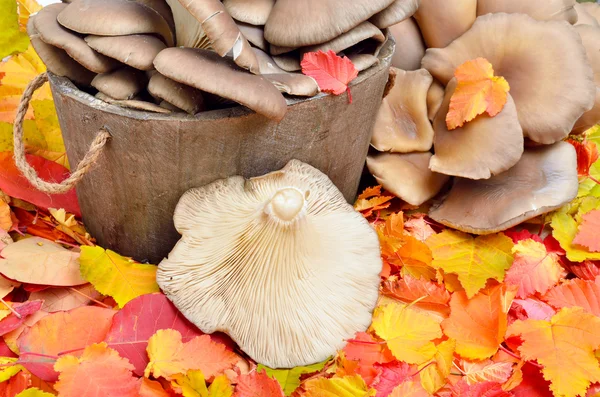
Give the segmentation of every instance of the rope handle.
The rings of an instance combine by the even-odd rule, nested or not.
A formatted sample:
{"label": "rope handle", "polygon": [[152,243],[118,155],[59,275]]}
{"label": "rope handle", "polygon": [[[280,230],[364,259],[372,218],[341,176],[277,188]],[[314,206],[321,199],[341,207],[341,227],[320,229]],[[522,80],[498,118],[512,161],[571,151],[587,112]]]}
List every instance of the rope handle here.
{"label": "rope handle", "polygon": [[46,72],[39,75],[30,82],[23,93],[19,104],[15,119],[13,128],[14,154],[13,154],[16,166],[34,188],[42,192],[52,194],[58,194],[65,193],[72,189],[84,176],[98,159],[103,149],[108,141],[111,137],[110,133],[103,127],[99,131],[95,138],[91,144],[88,151],[69,177],[60,183],[54,183],[45,181],[41,179],[33,167],[27,162],[26,158],[23,128],[23,122],[34,92],[49,80]]}

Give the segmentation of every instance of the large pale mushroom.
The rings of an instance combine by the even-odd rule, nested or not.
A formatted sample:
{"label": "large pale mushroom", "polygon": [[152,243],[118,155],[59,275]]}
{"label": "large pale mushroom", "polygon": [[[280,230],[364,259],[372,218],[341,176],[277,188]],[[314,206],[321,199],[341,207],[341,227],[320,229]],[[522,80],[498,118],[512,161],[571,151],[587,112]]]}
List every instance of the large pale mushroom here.
{"label": "large pale mushroom", "polygon": [[578,19],[577,12],[574,8],[578,1],[574,0],[478,0],[477,11],[477,15],[484,15],[490,13],[497,13],[501,12],[508,13],[517,13],[526,14],[537,20],[543,21],[546,20],[564,20],[574,25]]}
{"label": "large pale mushroom", "polygon": [[408,18],[400,23],[390,27],[389,31],[396,41],[396,45],[392,60],[392,66],[407,71],[420,69],[422,60],[425,55],[426,48],[418,26],[413,18]]}
{"label": "large pale mushroom", "polygon": [[445,198],[430,210],[429,216],[438,222],[465,232],[480,234],[489,234],[505,230],[522,222],[558,208],[575,198],[578,190],[577,157],[574,147],[565,141],[551,145],[538,147],[526,150],[521,159],[515,166],[503,173],[486,180],[476,180],[456,178],[453,186]]}
{"label": "large pale mushroom", "polygon": [[429,72],[443,84],[447,84],[453,77],[455,69],[467,61],[482,57],[487,59],[493,66],[496,75],[504,77],[509,82],[512,96],[516,105],[520,123],[526,136],[538,143],[549,144],[565,138],[583,113],[591,109],[594,101],[595,89],[592,70],[587,59],[584,48],[575,28],[562,21],[537,21],[525,14],[515,14],[497,13],[479,17],[472,28],[445,48],[428,49],[422,63]]}
{"label": "large pale mushroom", "polygon": [[430,152],[420,153],[416,152],[407,154],[383,153],[368,156],[367,161],[367,165],[369,170],[380,184],[387,190],[408,203],[412,205],[420,205],[437,195],[443,187],[449,181],[449,176],[430,171],[428,166],[432,156]]}
{"label": "large pale mushroom", "polygon": [[430,48],[442,48],[446,46],[469,29],[476,20],[477,0],[421,0],[421,4],[414,15],[425,41]]}
{"label": "large pale mushroom", "polygon": [[457,79],[452,79],[446,88],[445,98],[434,120],[434,140],[435,154],[430,161],[430,169],[439,173],[473,179],[486,179],[503,172],[514,166],[521,157],[524,149],[524,142],[522,129],[519,123],[517,112],[513,99],[508,95],[507,102],[500,113],[493,117],[484,114],[456,129],[449,131],[446,124],[446,116],[448,112],[451,98],[457,88]]}
{"label": "large pale mushroom", "polygon": [[419,7],[421,0],[397,0],[388,7],[382,11],[374,15],[369,21],[382,30],[391,26],[399,23],[411,17],[416,12]]}
{"label": "large pale mushroom", "polygon": [[575,133],[581,133],[592,127],[598,123],[600,123],[600,26],[596,26],[583,24],[575,27],[581,38],[586,51],[587,56],[594,73],[594,80],[596,87],[596,93],[594,107],[582,115],[575,125],[572,132]]}
{"label": "large pale mushroom", "polygon": [[427,106],[427,93],[433,81],[432,76],[424,69],[413,71],[407,71],[391,68],[387,94],[383,99],[373,129],[371,144],[376,150],[383,151],[406,153],[416,151],[428,151],[432,147],[434,132],[428,117]]}
{"label": "large pale mushroom", "polygon": [[587,11],[586,7],[583,5],[588,3],[581,4],[579,3],[574,6],[574,8],[577,13],[578,19],[576,25],[580,25],[585,24],[595,26],[600,26],[600,24],[598,20]]}
{"label": "large pale mushroom", "polygon": [[346,340],[369,326],[378,295],[379,275],[382,265],[377,235],[365,219],[350,206],[339,191],[323,173],[300,161],[292,160],[282,170],[248,180],[238,176],[218,181],[186,192],[176,207],[174,218],[176,228],[183,236],[169,255],[158,266],[157,282],[167,296],[187,318],[204,332],[225,331],[253,360],[273,368],[300,366],[322,361],[344,346]]}
{"label": "large pale mushroom", "polygon": [[586,3],[581,3],[576,6],[577,8],[581,8],[582,9],[599,23],[600,23],[600,4],[593,2],[595,3],[589,2],[584,2]]}

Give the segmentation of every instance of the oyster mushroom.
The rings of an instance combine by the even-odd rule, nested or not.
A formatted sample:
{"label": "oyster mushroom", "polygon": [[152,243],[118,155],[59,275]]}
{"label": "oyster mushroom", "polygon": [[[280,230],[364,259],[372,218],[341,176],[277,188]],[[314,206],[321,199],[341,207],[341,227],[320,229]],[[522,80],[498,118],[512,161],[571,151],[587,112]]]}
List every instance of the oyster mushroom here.
{"label": "oyster mushroom", "polygon": [[574,25],[580,25],[585,24],[595,26],[600,26],[600,24],[598,20],[587,11],[586,7],[583,5],[588,3],[581,4],[577,3],[574,7],[577,13],[578,19],[576,24]]}
{"label": "oyster mushroom", "polygon": [[367,166],[369,170],[380,184],[388,191],[410,204],[418,206],[437,195],[449,179],[449,176],[433,172],[428,167],[432,155],[428,152],[420,153],[413,153],[402,154],[392,153],[381,153],[368,156],[367,161]]}
{"label": "oyster mushroom", "polygon": [[119,100],[112,98],[100,92],[95,95],[96,98],[108,103],[111,104],[126,108],[145,111],[166,114],[171,113],[171,110],[161,107],[153,103],[137,99]]}
{"label": "oyster mushroom", "polygon": [[525,14],[515,14],[497,13],[479,17],[472,28],[445,48],[428,49],[421,65],[443,84],[447,84],[453,77],[455,69],[467,61],[481,57],[486,58],[493,66],[496,75],[504,77],[511,86],[510,93],[515,102],[525,136],[538,143],[549,144],[565,138],[583,113],[591,109],[594,101],[595,89],[592,70],[587,59],[584,48],[575,28],[562,21],[537,21]]}
{"label": "oyster mushroom", "polygon": [[457,79],[452,79],[446,88],[445,98],[434,120],[434,140],[435,154],[430,161],[430,169],[439,173],[473,179],[486,179],[506,171],[517,163],[523,154],[524,146],[523,132],[519,122],[515,104],[509,93],[507,102],[501,111],[494,117],[483,114],[459,128],[449,131],[446,124],[446,116],[448,112],[451,98],[457,88]]}
{"label": "oyster mushroom", "polygon": [[292,160],[281,170],[248,181],[238,175],[186,192],[177,205],[174,216],[175,227],[183,236],[169,255],[158,266],[157,282],[167,296],[188,319],[206,333],[225,332],[253,359],[272,368],[300,366],[322,361],[344,346],[346,340],[369,326],[378,295],[379,276],[382,266],[377,235],[365,219],[350,206],[339,191],[323,173],[300,161]]}
{"label": "oyster mushroom", "polygon": [[388,7],[382,11],[374,15],[369,21],[379,28],[383,29],[399,23],[411,17],[416,12],[419,7],[421,0],[397,0]]}
{"label": "oyster mushroom", "polygon": [[237,25],[240,31],[249,42],[256,47],[264,51],[269,51],[269,45],[264,38],[264,32],[262,27],[248,24],[240,22],[238,22]]}
{"label": "oyster mushroom", "polygon": [[542,146],[526,150],[518,163],[507,171],[486,180],[476,180],[456,178],[453,186],[447,195],[441,202],[430,209],[429,216],[438,222],[450,227],[466,232],[478,234],[490,234],[505,230],[524,221],[559,208],[576,197],[578,189],[577,158],[574,146],[565,142],[559,142],[552,145]]}
{"label": "oyster mushroom", "polygon": [[376,26],[369,22],[365,21],[349,31],[337,37],[330,41],[315,46],[311,46],[303,48],[300,50],[301,55],[308,52],[314,52],[321,51],[326,52],[331,50],[338,53],[351,47],[365,40],[371,39],[379,43],[385,42],[385,35]]}
{"label": "oyster mushroom", "polygon": [[438,81],[434,79],[427,93],[427,102],[428,116],[429,120],[433,121],[441,106],[443,102],[445,95],[445,87]]}
{"label": "oyster mushroom", "polygon": [[575,125],[572,132],[575,133],[581,133],[592,127],[600,122],[600,27],[588,25],[579,25],[575,27],[581,38],[594,73],[594,80],[596,87],[596,94],[593,108],[582,115]]}
{"label": "oyster mushroom", "polygon": [[171,9],[173,16],[176,29],[176,45],[179,47],[210,49],[210,41],[202,28],[202,24],[177,0],[165,0]]}
{"label": "oyster mushroom", "polygon": [[235,20],[253,25],[265,25],[268,18],[275,3],[275,0],[223,0],[223,5],[227,11]]}
{"label": "oyster mushroom", "polygon": [[419,26],[427,47],[434,48],[443,48],[460,36],[470,28],[476,19],[477,0],[421,0],[421,4],[414,16]]}
{"label": "oyster mushroom", "polygon": [[478,0],[477,11],[477,15],[484,15],[490,13],[497,13],[501,12],[508,13],[517,13],[526,14],[537,20],[543,21],[550,20],[563,20],[572,24],[576,23],[578,19],[577,12],[574,7],[578,4],[576,0],[483,0]]}
{"label": "oyster mushroom", "polygon": [[399,152],[404,153],[416,151],[424,152],[430,150],[432,146],[434,133],[432,126],[428,118],[427,105],[427,93],[433,81],[432,77],[426,70],[422,69],[415,71],[405,71],[391,67],[390,72],[390,79],[387,94],[383,99],[374,125],[371,145],[379,151]]}
{"label": "oyster mushroom", "polygon": [[580,3],[575,6],[579,10],[583,10],[600,24],[600,4],[590,2],[586,2],[584,3]]}
{"label": "oyster mushroom", "polygon": [[153,61],[157,54],[166,47],[164,43],[156,37],[149,35],[104,36],[97,36],[91,35],[85,37],[85,41],[91,48],[104,55],[117,60],[127,65],[140,70],[153,70]]}
{"label": "oyster mushroom", "polygon": [[426,48],[418,26],[416,22],[413,18],[408,18],[400,23],[390,27],[389,31],[396,41],[396,45],[392,60],[392,66],[406,71],[416,70],[421,68],[421,62],[425,54]]}
{"label": "oyster mushroom", "polygon": [[205,109],[203,94],[198,90],[190,86],[179,83],[164,76],[159,73],[155,73],[150,79],[148,85],[148,92],[154,97],[162,100],[193,115]]}
{"label": "oyster mushroom", "polygon": [[144,89],[148,81],[144,73],[135,69],[126,67],[107,73],[99,74],[92,80],[91,85],[99,91],[111,98],[118,100],[127,100],[131,99]]}

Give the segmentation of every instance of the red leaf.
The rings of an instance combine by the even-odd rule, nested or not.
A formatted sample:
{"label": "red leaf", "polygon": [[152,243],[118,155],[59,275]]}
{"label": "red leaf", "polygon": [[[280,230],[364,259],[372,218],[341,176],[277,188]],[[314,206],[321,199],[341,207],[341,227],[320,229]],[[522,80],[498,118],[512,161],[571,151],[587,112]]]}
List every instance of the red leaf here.
{"label": "red leaf", "polygon": [[568,270],[574,274],[579,278],[585,280],[589,280],[593,281],[596,277],[600,276],[600,261],[594,261],[588,260],[581,263],[574,263],[572,262],[568,264]]}
{"label": "red leaf", "polygon": [[284,397],[284,394],[279,383],[274,379],[270,378],[265,372],[260,372],[256,371],[248,374],[239,376],[237,385],[233,397]]}
{"label": "red leaf", "polygon": [[469,386],[465,380],[461,379],[458,383],[453,386],[452,391],[452,397],[511,397],[512,393],[502,390],[501,384],[493,382],[486,382],[478,383]]}
{"label": "red leaf", "polygon": [[[134,373],[141,377],[148,362],[146,350],[149,338],[161,329],[173,329],[181,333],[183,343],[187,342],[197,336],[203,335],[203,332],[187,321],[163,293],[154,293],[140,296],[127,303],[114,317],[111,327],[105,340],[110,347],[118,351],[121,356],[128,359],[135,367]],[[215,334],[210,336],[214,342],[220,342],[232,348],[233,342],[223,334]]]}
{"label": "red leaf", "polygon": [[385,363],[396,360],[387,348],[385,343],[381,343],[375,339],[369,334],[362,332],[356,334],[355,338],[348,341],[348,343],[343,349],[348,359],[361,362],[361,364],[371,366],[376,363]]}
{"label": "red leaf", "polygon": [[572,144],[575,148],[577,153],[578,175],[583,176],[589,176],[590,168],[598,159],[599,155],[597,147],[595,143],[591,141],[578,142],[570,139],[567,141]]}
{"label": "red leaf", "polygon": [[514,229],[510,229],[506,231],[505,230],[504,234],[512,239],[516,245],[519,241],[524,240],[531,239],[536,241],[542,243],[542,239],[537,235],[532,233],[525,229],[524,229],[518,231]]}
{"label": "red leaf", "polygon": [[549,321],[557,312],[549,305],[543,302],[533,298],[529,298],[527,299],[516,299],[513,301],[509,315],[517,320],[525,320],[529,319],[536,320],[544,320]]}
{"label": "red leaf", "polygon": [[403,362],[396,361],[394,362],[376,366],[381,372],[378,382],[374,386],[377,392],[376,397],[386,397],[399,385],[408,379],[415,370],[411,365]]}
{"label": "red leaf", "polygon": [[0,338],[0,357],[14,357],[12,358],[18,357],[8,346],[6,342],[3,338]]}
{"label": "red leaf", "polygon": [[572,243],[586,247],[592,252],[600,252],[600,238],[598,238],[598,234],[600,231],[600,210],[592,210],[582,216],[582,222],[578,229],[578,233]]}
{"label": "red leaf", "polygon": [[[346,57],[340,57],[336,55],[334,51],[330,50],[325,53],[322,51],[306,53],[301,63],[302,71],[305,75],[309,76],[315,79],[322,91],[332,93],[335,95],[339,95],[349,89],[348,84],[358,76],[358,72],[353,63]],[[351,104],[351,95],[348,100]]]}
{"label": "red leaf", "polygon": [[42,300],[36,300],[32,301],[28,301],[23,303],[18,303],[14,304],[12,308],[22,317],[18,318],[13,312],[8,316],[0,321],[0,335],[4,335],[7,333],[16,329],[26,321],[26,317],[40,310],[42,306],[43,302]]}
{"label": "red leaf", "polygon": [[[63,208],[68,212],[73,213],[79,217],[81,213],[75,192],[75,188],[64,194],[50,195],[39,191],[32,186],[20,172],[17,168],[12,157],[12,152],[0,152],[0,189],[10,196],[27,201],[45,209],[50,208]],[[61,182],[69,176],[68,170],[62,166],[56,163],[34,155],[27,155],[27,161],[37,172],[40,177],[44,180],[52,182]]]}
{"label": "red leaf", "polygon": [[550,383],[544,379],[539,369],[532,365],[524,365],[522,369],[523,375],[523,381],[515,388],[512,391],[515,397],[551,397],[553,396],[549,389]]}
{"label": "red leaf", "polygon": [[593,315],[600,316],[600,277],[596,277],[595,281],[589,281],[577,279],[571,280],[548,291],[543,299],[551,305],[558,309],[577,306],[582,308]]}
{"label": "red leaf", "polygon": [[13,397],[17,395],[23,391],[28,388],[31,382],[31,374],[20,372],[8,380],[0,383],[0,397]]}

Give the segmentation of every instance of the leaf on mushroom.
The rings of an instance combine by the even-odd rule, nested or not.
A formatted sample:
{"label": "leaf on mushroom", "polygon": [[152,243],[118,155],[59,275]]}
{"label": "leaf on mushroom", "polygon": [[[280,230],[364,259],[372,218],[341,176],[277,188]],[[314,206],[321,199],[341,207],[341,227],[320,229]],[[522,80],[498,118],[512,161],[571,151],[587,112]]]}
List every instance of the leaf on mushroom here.
{"label": "leaf on mushroom", "polygon": [[301,63],[302,69],[302,73],[315,79],[321,90],[338,96],[347,90],[349,97],[349,103],[353,102],[348,84],[358,76],[358,71],[348,57],[340,57],[332,50],[325,52],[321,51],[315,52],[310,52],[305,54]]}
{"label": "leaf on mushroom", "polygon": [[502,109],[506,103],[507,99],[507,95],[510,89],[508,82],[502,77],[494,76],[494,71],[492,65],[484,58],[479,58],[465,62],[455,70],[454,76],[457,78],[458,83],[457,87],[451,99],[449,112],[446,117],[447,129],[452,130],[462,126],[484,112],[488,113],[490,117],[496,116]]}

